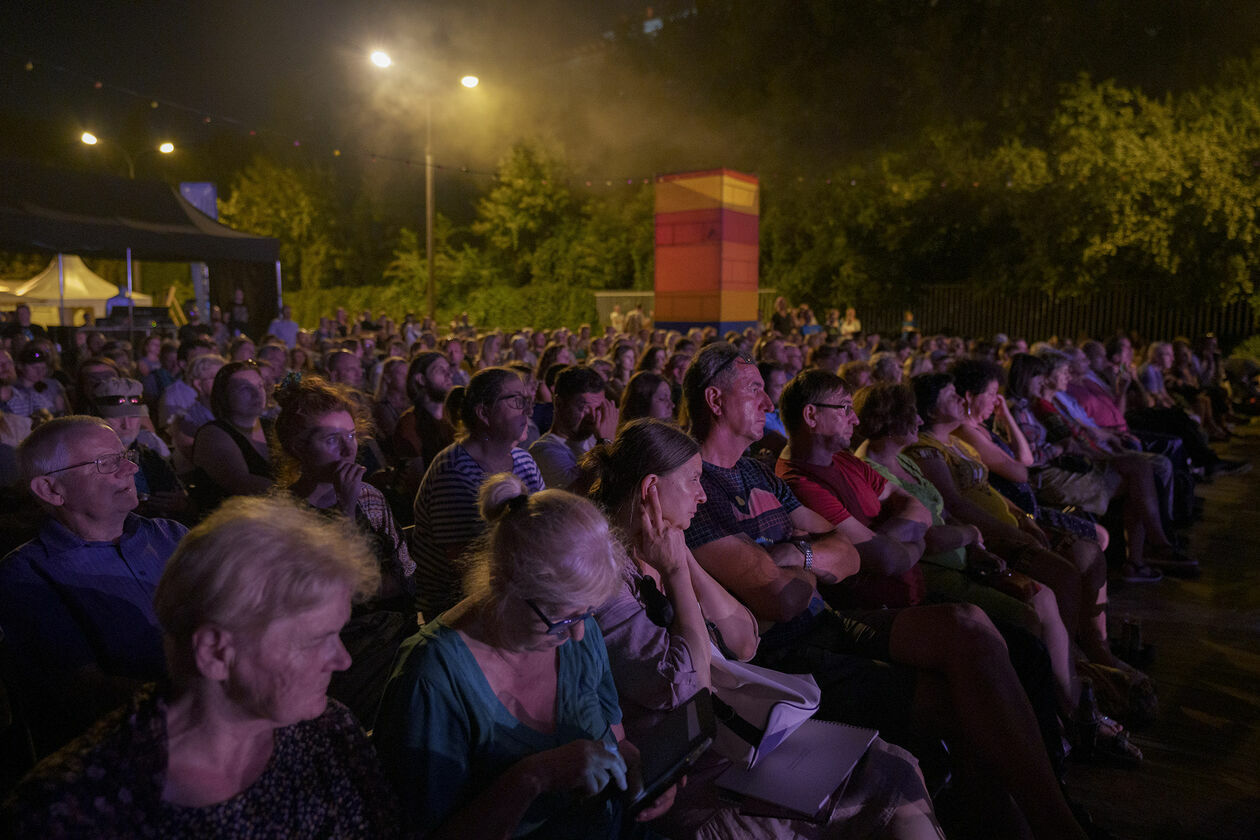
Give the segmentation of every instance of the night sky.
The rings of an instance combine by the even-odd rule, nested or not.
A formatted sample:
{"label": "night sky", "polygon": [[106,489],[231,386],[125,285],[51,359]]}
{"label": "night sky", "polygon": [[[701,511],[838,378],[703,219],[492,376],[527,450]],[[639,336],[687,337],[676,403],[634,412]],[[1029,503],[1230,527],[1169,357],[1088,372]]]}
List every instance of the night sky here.
{"label": "night sky", "polygon": [[[553,2],[510,3],[295,0],[184,2],[89,2],[11,0],[0,5],[0,154],[89,166],[76,139],[81,130],[121,137],[135,151],[169,136],[183,149],[211,147],[225,136],[248,137],[251,130],[281,143],[293,140],[314,146],[313,154],[326,157],[334,148],[406,156],[416,153],[421,110],[417,89],[432,84],[446,97],[456,93],[455,80],[468,71],[483,77],[482,91],[435,112],[435,125],[444,130],[445,156],[462,165],[491,166],[514,132],[497,108],[493,119],[470,109],[499,97],[521,98],[537,75],[601,39],[602,32],[639,12],[637,4]],[[377,46],[387,48],[398,63],[388,77],[367,65],[366,54]],[[480,123],[474,144],[452,134],[452,125],[471,119]]]}

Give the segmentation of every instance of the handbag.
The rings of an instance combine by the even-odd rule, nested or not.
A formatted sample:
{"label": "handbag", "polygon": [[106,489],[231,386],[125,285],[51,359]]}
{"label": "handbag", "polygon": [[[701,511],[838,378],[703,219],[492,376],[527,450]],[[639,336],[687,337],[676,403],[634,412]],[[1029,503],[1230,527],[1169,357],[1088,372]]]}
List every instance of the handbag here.
{"label": "handbag", "polygon": [[761,757],[771,752],[802,724],[816,713],[822,695],[813,676],[785,673],[727,658],[711,642],[711,687],[717,728],[713,749],[737,765],[747,768],[754,766]]}

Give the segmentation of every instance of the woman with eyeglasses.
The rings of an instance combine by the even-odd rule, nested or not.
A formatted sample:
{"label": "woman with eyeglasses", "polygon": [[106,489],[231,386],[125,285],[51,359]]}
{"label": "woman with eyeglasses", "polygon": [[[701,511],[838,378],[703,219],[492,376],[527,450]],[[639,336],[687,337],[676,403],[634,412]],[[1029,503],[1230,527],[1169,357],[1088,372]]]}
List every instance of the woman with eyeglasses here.
{"label": "woman with eyeglasses", "polygon": [[[479,492],[478,510],[490,529],[468,569],[467,596],[407,640],[387,686],[374,730],[382,765],[404,804],[404,830],[428,837],[615,837],[621,825],[618,791],[637,787],[638,752],[623,735],[620,709],[603,640],[591,613],[620,587],[626,557],[597,507],[580,497],[553,489],[531,494],[527,482],[509,472],[490,477]],[[639,817],[649,820],[670,806],[668,793]]]}
{"label": "woman with eyeglasses", "polygon": [[414,501],[415,526],[410,537],[411,555],[417,563],[416,603],[423,615],[434,616],[456,604],[463,596],[461,578],[455,564],[468,546],[484,532],[485,522],[478,514],[477,493],[488,475],[506,471],[517,475],[533,493],[544,488],[544,482],[533,458],[517,445],[526,432],[533,401],[525,381],[513,370],[503,367],[492,367],[476,372],[465,391],[459,413],[459,435],[455,443],[439,452],[425,473]]}
{"label": "woman with eyeglasses", "polygon": [[210,394],[210,407],[215,418],[197,430],[192,447],[192,460],[196,469],[190,483],[190,494],[199,506],[201,515],[205,516],[230,495],[261,495],[274,487],[274,474],[268,442],[271,421],[262,417],[266,407],[266,392],[258,367],[253,361],[237,361],[223,365],[215,375]]}

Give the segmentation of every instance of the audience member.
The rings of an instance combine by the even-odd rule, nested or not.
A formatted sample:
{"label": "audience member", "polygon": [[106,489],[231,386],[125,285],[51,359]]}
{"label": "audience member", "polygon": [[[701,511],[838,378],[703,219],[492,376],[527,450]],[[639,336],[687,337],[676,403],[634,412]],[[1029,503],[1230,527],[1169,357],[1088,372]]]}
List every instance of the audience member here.
{"label": "audience member", "polygon": [[599,441],[610,439],[616,430],[617,411],[604,394],[604,382],[596,372],[587,367],[572,365],[562,369],[555,379],[554,400],[555,409],[551,428],[530,446],[529,453],[537,465],[546,486],[558,489],[569,489],[579,476],[578,460]]}
{"label": "audience member", "polygon": [[137,504],[134,457],[101,418],[72,416],[47,422],[31,433],[17,450],[22,479],[47,515],[37,537],[9,554],[0,564],[0,625],[17,670],[4,680],[19,698],[40,753],[59,747],[130,694],[141,681],[157,679],[165,674],[160,635],[151,599],[164,565],[186,529],[168,520],[143,518],[132,513]]}
{"label": "audience member", "polygon": [[[823,715],[876,726],[895,740],[904,739],[911,719],[951,720],[958,736],[992,768],[1033,829],[1048,836],[1083,837],[1058,787],[1031,707],[1009,663],[1005,643],[981,611],[966,605],[945,605],[842,615],[824,605],[816,584],[838,582],[859,571],[859,552],[824,517],[801,505],[784,482],[753,459],[740,457],[747,446],[761,437],[769,404],[757,366],[727,343],[709,345],[697,355],[685,378],[685,416],[700,444],[704,462],[702,482],[707,499],[686,531],[687,543],[702,567],[773,627],[763,635],[757,661],[780,670],[813,672],[823,690]],[[933,693],[911,687],[937,685]],[[986,777],[985,784],[999,785],[997,778]]]}
{"label": "audience member", "polygon": [[417,565],[416,602],[421,613],[434,617],[461,600],[461,582],[457,561],[472,542],[484,532],[485,522],[477,515],[477,492],[487,475],[508,471],[517,475],[534,491],[544,486],[536,464],[526,451],[516,446],[525,434],[532,399],[525,383],[512,369],[497,367],[480,370],[472,378],[461,402],[459,438],[435,457],[423,477],[413,505],[415,524],[410,536],[410,552]]}
{"label": "audience member", "polygon": [[[700,480],[702,465],[698,444],[674,425],[646,419],[624,425],[614,442],[596,448],[587,459],[596,477],[592,492],[624,539],[630,563],[616,595],[596,611],[596,619],[604,635],[629,740],[643,738],[664,715],[710,684],[710,631],[722,650],[739,659],[750,659],[757,647],[757,624],[750,611],[701,568],[686,546],[683,532],[705,497]],[[858,772],[827,806],[827,836],[941,837],[933,819],[931,802],[910,754],[878,739]],[[714,781],[730,764],[710,751],[692,769],[661,829],[676,837],[795,837],[813,833],[817,827],[792,820],[749,816],[720,801]]]}
{"label": "audience member", "polygon": [[350,615],[352,598],[376,589],[376,569],[360,540],[336,524],[278,498],[234,499],[187,536],[170,559],[154,597],[162,628],[171,683],[146,687],[60,753],[43,762],[21,785],[5,810],[9,825],[23,836],[301,836],[315,832],[348,839],[398,836],[397,806],[360,726],[344,707],[325,696],[331,675],[352,663],[337,634]]}
{"label": "audience member", "polygon": [[253,361],[242,361],[225,364],[215,376],[209,401],[215,418],[196,431],[191,460],[196,468],[192,491],[202,516],[210,512],[229,496],[263,494],[273,486],[275,476],[268,443],[268,435],[272,422],[262,417],[266,401],[262,380]]}
{"label": "audience member", "polygon": [[[619,833],[622,798],[594,795],[609,787],[633,791],[638,788],[638,752],[624,736],[619,705],[602,637],[591,613],[619,588],[625,564],[624,553],[594,504],[564,491],[549,490],[531,495],[531,485],[511,473],[494,475],[479,493],[480,519],[491,523],[488,536],[470,569],[466,595],[405,643],[383,699],[374,731],[382,762],[403,803],[405,830],[456,837],[523,836],[612,836]],[[479,371],[468,387],[473,407],[484,409],[479,379],[496,376],[501,369]],[[672,803],[672,791],[638,816],[639,821],[656,818]]]}
{"label": "audience member", "polygon": [[301,328],[299,324],[292,319],[292,307],[284,304],[278,317],[272,320],[267,328],[267,333],[274,336],[282,341],[288,349],[292,349],[296,344],[298,334]]}

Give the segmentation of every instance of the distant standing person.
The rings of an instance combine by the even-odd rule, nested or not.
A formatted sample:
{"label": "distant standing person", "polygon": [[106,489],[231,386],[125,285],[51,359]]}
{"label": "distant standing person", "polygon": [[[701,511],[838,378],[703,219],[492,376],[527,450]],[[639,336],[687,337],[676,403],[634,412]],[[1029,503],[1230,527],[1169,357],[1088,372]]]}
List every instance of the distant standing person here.
{"label": "distant standing person", "polygon": [[789,308],[788,303],[785,297],[779,296],[775,302],[775,310],[771,317],[771,328],[777,332],[784,336],[790,335],[795,327],[794,317]]}
{"label": "distant standing person", "polygon": [[615,333],[623,333],[625,326],[625,322],[626,316],[622,313],[620,305],[614,305],[609,317],[609,322],[612,328]]}
{"label": "distant standing person", "polygon": [[230,316],[228,320],[228,329],[230,338],[248,331],[249,310],[245,303],[243,289],[236,288],[233,293],[233,300],[230,309]]}
{"label": "distant standing person", "polygon": [[906,309],[903,314],[903,321],[901,327],[901,333],[904,337],[908,337],[919,332],[913,311]]}
{"label": "distant standing person", "polygon": [[268,333],[283,341],[288,348],[292,349],[296,344],[298,334],[301,326],[292,318],[292,308],[288,305],[283,305],[279,316],[271,321],[267,329]]}
{"label": "distant standing person", "polygon": [[862,325],[856,314],[856,310],[852,307],[846,309],[843,321],[840,323],[839,328],[840,337],[844,340],[853,339],[862,332]]}

